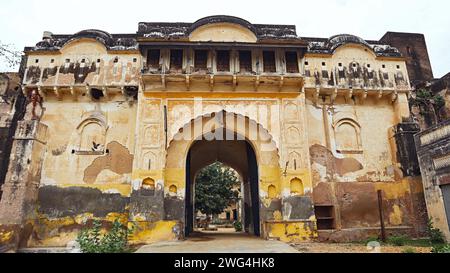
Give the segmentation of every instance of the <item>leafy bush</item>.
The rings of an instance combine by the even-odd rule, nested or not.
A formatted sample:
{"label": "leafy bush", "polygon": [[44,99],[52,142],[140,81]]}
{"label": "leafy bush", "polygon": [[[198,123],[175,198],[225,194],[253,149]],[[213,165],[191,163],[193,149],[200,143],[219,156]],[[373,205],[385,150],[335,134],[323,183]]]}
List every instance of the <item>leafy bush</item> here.
{"label": "leafy bush", "polygon": [[389,245],[390,244],[396,246],[402,246],[406,245],[409,240],[409,237],[404,235],[399,235],[401,236],[395,236],[389,237],[387,241]]}
{"label": "leafy bush", "polygon": [[432,219],[429,219],[428,224],[428,231],[430,238],[430,242],[434,244],[443,244],[445,243],[445,239],[444,235],[439,229],[435,228],[434,229],[434,225]]}
{"label": "leafy bush", "polygon": [[101,221],[97,220],[93,224],[93,228],[87,229],[82,230],[78,236],[77,241],[80,245],[81,251],[84,253],[120,253],[129,252],[128,240],[128,236],[132,231],[125,226],[121,224],[118,220],[114,221],[113,225],[110,231],[106,232],[103,236],[101,231],[102,225]]}
{"label": "leafy bush", "polygon": [[441,246],[434,246],[432,250],[432,253],[450,253],[450,245],[445,245]]}
{"label": "leafy bush", "polygon": [[432,96],[433,96],[431,92],[425,89],[419,89],[416,93],[418,98],[427,99],[432,98]]}
{"label": "leafy bush", "polygon": [[236,232],[241,232],[243,230],[242,223],[240,221],[236,221],[234,224],[234,229],[235,227]]}

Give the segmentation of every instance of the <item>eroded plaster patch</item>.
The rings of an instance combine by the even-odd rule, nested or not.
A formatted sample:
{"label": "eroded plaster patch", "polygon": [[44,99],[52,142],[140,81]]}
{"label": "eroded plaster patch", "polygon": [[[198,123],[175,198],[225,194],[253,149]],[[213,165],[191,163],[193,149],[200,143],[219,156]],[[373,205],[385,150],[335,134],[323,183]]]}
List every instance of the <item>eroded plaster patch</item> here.
{"label": "eroded plaster patch", "polygon": [[120,174],[130,174],[132,171],[133,161],[134,157],[129,151],[126,147],[119,143],[114,141],[107,145],[107,149],[110,152],[106,155],[95,159],[91,165],[85,169],[83,181],[88,184],[92,184],[95,183],[98,176],[103,170],[110,170],[115,173]]}
{"label": "eroded plaster patch", "polygon": [[357,160],[353,158],[345,158],[341,159],[334,156],[330,150],[323,146],[317,144],[310,147],[310,151],[312,162],[322,166],[325,166],[327,170],[327,176],[332,177],[333,173],[340,175],[338,176],[343,176],[349,173],[353,173],[364,169],[363,165]]}

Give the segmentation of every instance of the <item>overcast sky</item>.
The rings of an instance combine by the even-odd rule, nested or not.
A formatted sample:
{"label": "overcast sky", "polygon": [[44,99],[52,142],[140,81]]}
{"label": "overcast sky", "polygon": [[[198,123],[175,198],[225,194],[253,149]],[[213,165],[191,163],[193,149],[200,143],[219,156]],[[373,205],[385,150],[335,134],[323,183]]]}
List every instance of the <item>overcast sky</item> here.
{"label": "overcast sky", "polygon": [[[238,16],[253,23],[266,24],[296,24],[298,36],[321,37],[329,37],[336,34],[347,33],[356,35],[365,39],[378,40],[388,31],[413,32],[425,34],[435,77],[441,77],[450,71],[450,17],[448,13],[450,9],[450,1],[446,0],[307,0],[262,0],[256,1],[234,0],[209,0],[205,1],[169,0],[104,0],[2,0],[0,11],[0,42],[14,44],[19,50],[26,46],[34,46],[42,37],[42,33],[47,30],[58,34],[72,34],[84,29],[95,28],[114,33],[136,33],[139,21],[158,22],[193,22],[205,16],[220,14]],[[0,64],[0,71],[8,70],[4,64]]]}

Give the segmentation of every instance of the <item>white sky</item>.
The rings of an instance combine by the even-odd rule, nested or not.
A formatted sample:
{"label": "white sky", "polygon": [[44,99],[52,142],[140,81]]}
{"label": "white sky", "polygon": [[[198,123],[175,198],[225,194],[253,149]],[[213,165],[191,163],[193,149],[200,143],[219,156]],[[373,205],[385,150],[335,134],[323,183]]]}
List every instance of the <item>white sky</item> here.
{"label": "white sky", "polygon": [[[14,44],[19,50],[26,46],[32,46],[41,40],[43,31],[49,31],[60,34],[72,34],[84,29],[95,28],[114,33],[136,33],[139,21],[156,22],[193,22],[205,16],[220,14],[238,16],[253,23],[264,24],[292,24],[297,26],[298,36],[321,37],[329,37],[336,34],[347,33],[356,35],[365,39],[378,40],[388,31],[412,32],[425,34],[435,77],[441,77],[450,71],[450,17],[447,13],[450,9],[450,1],[446,0],[297,0],[262,0],[256,1],[234,0],[199,0],[195,1],[181,0],[103,0],[2,0],[0,7],[0,42]],[[0,71],[8,70],[4,64],[0,64]]]}

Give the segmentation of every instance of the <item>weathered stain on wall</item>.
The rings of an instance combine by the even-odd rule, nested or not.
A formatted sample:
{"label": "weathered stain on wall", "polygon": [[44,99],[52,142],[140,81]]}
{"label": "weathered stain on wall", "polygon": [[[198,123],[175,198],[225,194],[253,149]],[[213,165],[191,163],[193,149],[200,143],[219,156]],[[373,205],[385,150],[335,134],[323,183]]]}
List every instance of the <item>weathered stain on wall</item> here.
{"label": "weathered stain on wall", "polygon": [[20,88],[20,75],[16,73],[0,73],[0,200],[2,193],[1,185],[4,184],[7,171],[9,164],[9,160],[13,142],[13,137],[17,127],[18,121],[23,117],[25,110],[25,103],[26,99]]}
{"label": "weathered stain on wall", "polygon": [[139,74],[140,56],[135,50],[119,52],[113,52],[107,49],[101,42],[93,40],[89,38],[80,38],[64,45],[55,53],[48,55],[38,54],[29,58],[27,69],[25,73],[24,84],[33,86],[38,84],[44,86],[66,86],[83,85],[102,86],[125,85],[132,85],[137,86],[139,83]]}
{"label": "weathered stain on wall", "polygon": [[315,163],[320,165],[326,168],[327,175],[326,178],[329,182],[333,180],[333,175],[336,173],[343,177],[346,174],[356,172],[364,169],[363,165],[357,160],[353,158],[336,158],[331,151],[324,147],[320,145],[314,145],[310,147],[311,160],[313,164]]}
{"label": "weathered stain on wall", "polygon": [[62,218],[86,213],[90,213],[97,217],[105,217],[110,213],[123,213],[127,211],[127,207],[130,199],[119,194],[112,194],[102,193],[100,190],[96,189],[81,187],[61,188],[54,186],[46,186],[39,189],[39,212],[41,215],[45,215],[49,218]]}
{"label": "weathered stain on wall", "polygon": [[314,223],[301,221],[297,222],[292,222],[288,223],[276,221],[266,223],[265,228],[268,239],[276,239],[280,240],[284,242],[302,242],[312,240],[318,237],[316,229],[317,230]]}
{"label": "weathered stain on wall", "polygon": [[[339,44],[330,57],[326,50],[310,50],[318,52],[306,53],[304,65],[306,78],[306,86],[312,88],[319,86],[326,88],[335,88],[391,89],[409,89],[409,84],[404,61],[378,57],[367,43],[362,42],[358,44]],[[311,39],[312,44],[312,48],[319,43]]]}
{"label": "weathered stain on wall", "polygon": [[99,174],[104,170],[110,170],[115,173],[122,175],[123,174],[131,174],[132,170],[134,156],[130,152],[126,147],[117,142],[112,142],[107,145],[106,149],[110,152],[105,156],[97,158],[85,169],[83,181],[88,184],[94,184]]}

